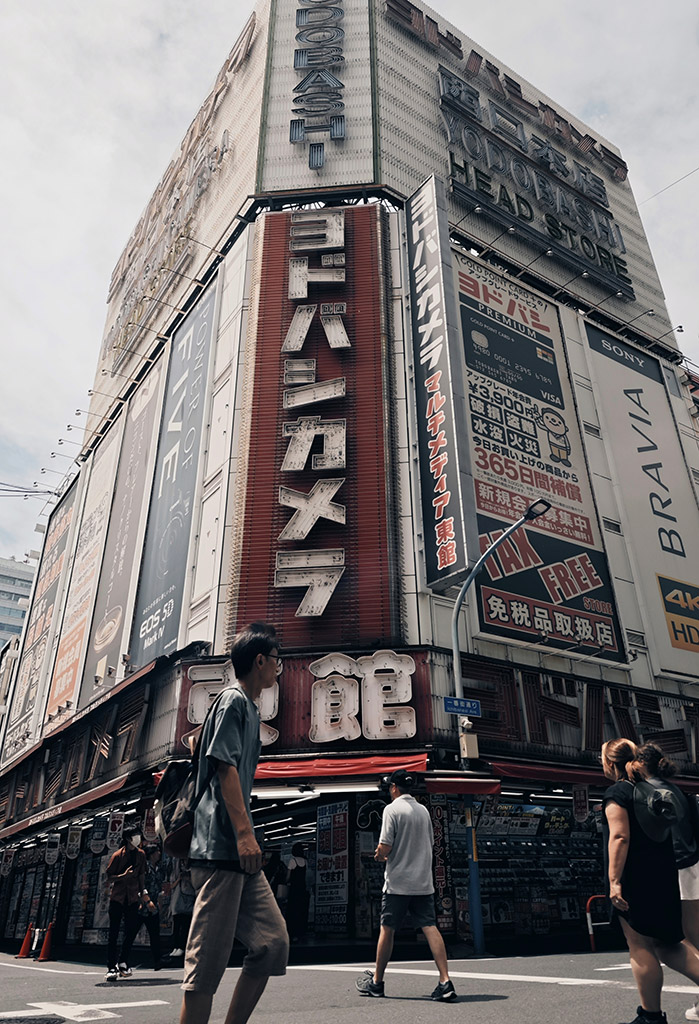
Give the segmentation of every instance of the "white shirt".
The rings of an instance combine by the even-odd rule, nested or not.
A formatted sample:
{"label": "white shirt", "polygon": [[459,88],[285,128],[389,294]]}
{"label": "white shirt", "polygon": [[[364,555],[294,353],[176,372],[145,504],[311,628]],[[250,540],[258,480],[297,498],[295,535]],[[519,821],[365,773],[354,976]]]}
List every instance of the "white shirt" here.
{"label": "white shirt", "polygon": [[433,850],[433,830],[429,811],[409,794],[402,794],[384,809],[379,843],[392,847],[386,863],[383,891],[390,894],[417,895],[426,895],[434,892],[432,868]]}

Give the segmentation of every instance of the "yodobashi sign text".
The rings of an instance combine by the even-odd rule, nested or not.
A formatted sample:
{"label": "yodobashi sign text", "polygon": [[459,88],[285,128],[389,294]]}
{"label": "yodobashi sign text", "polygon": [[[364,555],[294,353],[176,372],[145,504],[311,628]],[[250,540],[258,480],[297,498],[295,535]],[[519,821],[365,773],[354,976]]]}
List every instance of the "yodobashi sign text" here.
{"label": "yodobashi sign text", "polygon": [[459,460],[459,412],[463,405],[462,364],[453,312],[454,306],[447,217],[442,184],[433,176],[424,183],[406,205],[418,435],[427,586],[442,589],[462,577],[467,565],[462,476]]}

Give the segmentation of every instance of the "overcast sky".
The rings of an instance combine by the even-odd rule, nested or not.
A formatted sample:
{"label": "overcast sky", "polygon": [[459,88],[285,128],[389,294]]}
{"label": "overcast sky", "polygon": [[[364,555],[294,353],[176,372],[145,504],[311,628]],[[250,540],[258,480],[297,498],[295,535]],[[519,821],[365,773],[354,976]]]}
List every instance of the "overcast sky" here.
{"label": "overcast sky", "polygon": [[[68,423],[80,423],[73,410],[86,409],[104,325],[106,293],[111,271],[141,212],[253,7],[244,0],[211,0],[203,5],[173,0],[4,0],[0,17],[0,120],[3,156],[0,172],[2,347],[0,382],[0,480],[27,485],[59,482],[59,474],[39,471],[68,467],[68,458],[50,458],[50,451],[78,451],[71,445],[56,446]],[[672,0],[661,6],[651,0],[589,0],[585,5],[563,0],[500,1],[478,5],[456,0],[433,0],[432,6],[482,46],[617,145],[625,159],[674,324],[685,325],[679,340],[686,354],[699,364],[698,270],[699,200],[699,131],[699,10],[695,0]],[[43,501],[2,497],[0,507],[0,556],[22,556],[42,540],[33,531]]]}

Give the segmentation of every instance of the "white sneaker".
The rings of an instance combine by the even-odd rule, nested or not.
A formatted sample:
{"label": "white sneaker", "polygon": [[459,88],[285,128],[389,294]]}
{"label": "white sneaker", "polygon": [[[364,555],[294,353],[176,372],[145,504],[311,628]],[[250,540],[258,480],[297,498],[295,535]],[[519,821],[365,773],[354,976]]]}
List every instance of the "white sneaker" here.
{"label": "white sneaker", "polygon": [[180,948],[176,948],[171,951],[170,956],[174,958],[175,957],[179,957],[184,956],[184,950]]}
{"label": "white sneaker", "polygon": [[132,977],[133,973],[132,969],[124,962],[118,964],[118,970],[121,977]]}
{"label": "white sneaker", "polygon": [[691,1021],[699,1021],[699,1000],[694,1005],[685,1011],[685,1019]]}
{"label": "white sneaker", "polygon": [[105,980],[109,982],[114,982],[118,981],[119,977],[119,973],[116,967],[110,967],[106,973]]}

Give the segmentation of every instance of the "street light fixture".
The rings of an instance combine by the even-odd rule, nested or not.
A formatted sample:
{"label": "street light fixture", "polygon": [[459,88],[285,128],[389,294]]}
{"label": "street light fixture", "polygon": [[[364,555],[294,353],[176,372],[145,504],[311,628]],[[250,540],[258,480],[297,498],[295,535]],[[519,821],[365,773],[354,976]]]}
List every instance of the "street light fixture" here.
{"label": "street light fixture", "polygon": [[[526,523],[546,514],[552,507],[550,502],[541,498],[529,505],[523,515],[486,549],[474,565],[462,586],[455,603],[452,615],[452,639],[454,694],[458,698],[463,698],[463,688],[461,672],[461,654],[458,630],[458,617],[469,587],[481,570],[484,564],[499,546]],[[468,886],[471,929],[473,934],[474,954],[479,957],[484,954],[485,948],[478,857],[475,833],[473,826],[473,795],[467,794],[464,799],[467,828],[467,842],[469,854],[469,879]],[[459,735],[460,749],[473,725],[467,716],[459,716]],[[468,757],[461,760],[467,762]]]}

